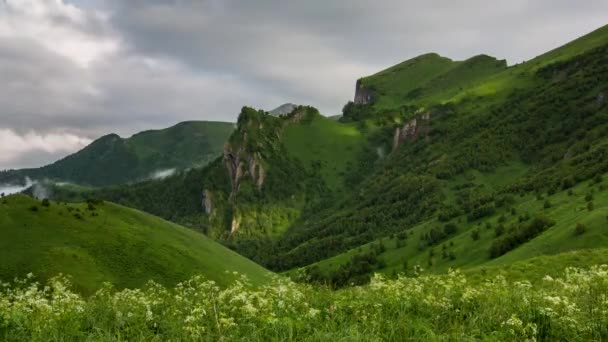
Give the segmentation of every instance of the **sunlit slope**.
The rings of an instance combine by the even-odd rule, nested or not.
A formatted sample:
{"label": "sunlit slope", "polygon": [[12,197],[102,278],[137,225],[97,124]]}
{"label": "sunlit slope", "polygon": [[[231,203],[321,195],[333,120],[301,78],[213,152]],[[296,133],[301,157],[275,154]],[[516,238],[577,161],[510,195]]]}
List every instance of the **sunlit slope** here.
{"label": "sunlit slope", "polygon": [[232,280],[234,271],[247,275],[255,284],[263,283],[270,273],[260,266],[216,243],[201,234],[139,211],[106,202],[90,208],[85,204],[67,204],[52,203],[47,207],[29,197],[17,195],[3,198],[0,204],[0,279],[7,281],[17,277],[22,277],[31,272],[43,280],[61,273],[72,276],[72,281],[78,290],[85,293],[90,293],[100,287],[103,282],[111,282],[120,288],[125,287],[133,288],[142,286],[149,280],[154,280],[162,284],[173,285],[198,273],[223,285]]}
{"label": "sunlit slope", "polygon": [[283,141],[288,152],[295,158],[301,161],[306,167],[319,169],[322,176],[330,188],[335,189],[343,185],[341,181],[346,173],[352,168],[358,153],[366,142],[364,134],[353,124],[345,124],[316,114],[310,123],[302,124],[290,124],[283,133]]}

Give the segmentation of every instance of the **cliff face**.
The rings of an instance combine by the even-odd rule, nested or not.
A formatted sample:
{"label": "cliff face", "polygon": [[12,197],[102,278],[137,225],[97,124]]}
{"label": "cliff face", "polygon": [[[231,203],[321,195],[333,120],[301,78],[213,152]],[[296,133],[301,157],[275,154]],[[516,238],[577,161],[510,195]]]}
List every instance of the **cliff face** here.
{"label": "cliff face", "polygon": [[401,127],[396,127],[393,140],[393,150],[397,149],[400,146],[407,141],[414,141],[421,137],[427,137],[430,132],[431,127],[430,126],[431,116],[431,112],[426,112],[421,115],[414,118],[408,121]]}
{"label": "cliff face", "polygon": [[262,159],[259,152],[247,152],[242,145],[240,146],[234,146],[230,143],[225,144],[223,158],[231,183],[232,190],[230,196],[230,201],[235,201],[242,181],[245,177],[249,177],[256,186],[258,190],[261,190],[263,186],[265,178],[265,171],[262,164]]}
{"label": "cliff face", "polygon": [[356,85],[355,95],[354,102],[356,104],[368,104],[372,102],[373,100],[373,91],[370,89],[364,87],[361,81],[362,80],[357,80]]}
{"label": "cliff face", "polygon": [[[275,231],[283,231],[287,222],[286,215],[293,210],[293,203],[289,203],[297,194],[298,188],[291,184],[302,182],[302,175],[295,171],[297,167],[288,155],[281,141],[281,137],[286,127],[292,124],[304,124],[319,113],[312,107],[299,106],[288,114],[276,117],[265,112],[245,107],[240,114],[237,127],[224,146],[221,166],[223,175],[229,179],[229,187],[224,177],[224,191],[216,193],[203,192],[203,210],[208,216],[213,230],[225,238],[235,237],[239,235],[258,234]],[[268,205],[273,205],[272,215],[259,205],[261,199]]]}

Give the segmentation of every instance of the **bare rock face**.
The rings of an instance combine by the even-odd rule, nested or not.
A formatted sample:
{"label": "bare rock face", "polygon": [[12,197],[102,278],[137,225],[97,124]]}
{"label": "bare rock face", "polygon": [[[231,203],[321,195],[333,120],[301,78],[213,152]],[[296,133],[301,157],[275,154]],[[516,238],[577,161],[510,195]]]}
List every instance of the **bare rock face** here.
{"label": "bare rock face", "polygon": [[431,112],[426,112],[421,115],[412,119],[405,123],[404,127],[396,127],[393,142],[393,150],[395,150],[405,142],[408,141],[415,141],[421,137],[427,137],[430,132]]}
{"label": "bare rock face", "polygon": [[362,84],[361,80],[357,80],[356,85],[355,95],[354,102],[356,104],[368,104],[372,102],[373,100],[373,94],[372,90],[365,88]]}
{"label": "bare rock face", "polygon": [[202,204],[204,211],[207,215],[211,215],[213,212],[213,205],[212,201],[211,192],[210,191],[205,189],[202,194]]}
{"label": "bare rock face", "polygon": [[231,201],[238,191],[240,186],[240,182],[243,175],[243,162],[241,158],[242,148],[239,148],[235,150],[233,148],[229,143],[225,143],[223,157],[224,163],[228,171],[231,183],[232,189],[230,196]]}
{"label": "bare rock face", "polygon": [[231,225],[231,232],[229,233],[233,234],[237,232],[239,230],[240,226],[240,221],[241,221],[238,215],[235,215],[232,220]]}
{"label": "bare rock face", "polygon": [[242,147],[235,148],[227,142],[224,148],[224,163],[227,169],[231,183],[232,189],[229,200],[234,201],[239,190],[241,182],[245,176],[249,176],[260,191],[265,181],[265,171],[261,162],[262,159],[260,154],[258,153],[251,154],[244,151]]}

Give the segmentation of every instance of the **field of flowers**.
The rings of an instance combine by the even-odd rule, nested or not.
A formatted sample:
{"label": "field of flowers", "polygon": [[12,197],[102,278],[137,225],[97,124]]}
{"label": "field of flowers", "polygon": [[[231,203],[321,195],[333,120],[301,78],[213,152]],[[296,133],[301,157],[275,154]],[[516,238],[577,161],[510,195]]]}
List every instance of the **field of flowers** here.
{"label": "field of flowers", "polygon": [[278,278],[270,285],[259,288],[251,287],[244,277],[227,288],[220,288],[213,282],[197,277],[170,289],[151,282],[145,288],[119,291],[108,285],[89,298],[84,298],[70,290],[69,280],[63,277],[55,278],[46,285],[39,285],[30,277],[0,286],[0,340],[15,341],[79,341],[83,340],[140,341],[238,340],[257,341],[284,340],[359,340],[363,341],[386,340],[459,340],[540,341],[545,340],[584,341],[608,339],[608,266],[602,265],[585,269],[566,268],[560,277],[545,277],[540,285],[527,282],[510,282],[500,276],[470,285],[462,273],[453,271],[446,275],[433,275],[387,280],[377,275],[369,285],[336,291],[294,283],[286,279]]}

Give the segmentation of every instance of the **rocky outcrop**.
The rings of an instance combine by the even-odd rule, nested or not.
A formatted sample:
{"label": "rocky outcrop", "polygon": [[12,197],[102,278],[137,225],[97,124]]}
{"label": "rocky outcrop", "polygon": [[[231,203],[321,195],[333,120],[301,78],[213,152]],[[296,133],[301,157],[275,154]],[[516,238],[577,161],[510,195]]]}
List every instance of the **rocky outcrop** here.
{"label": "rocky outcrop", "polygon": [[232,200],[238,191],[240,186],[240,182],[243,175],[243,162],[241,158],[242,148],[235,149],[229,144],[231,143],[226,143],[224,147],[223,160],[229,174],[232,189],[231,190],[230,199]]}
{"label": "rocky outcrop", "polygon": [[421,115],[414,118],[406,122],[404,126],[395,128],[395,131],[393,141],[393,150],[395,150],[405,142],[408,141],[415,141],[422,137],[428,137],[430,130],[431,112],[426,112]]}
{"label": "rocky outcrop", "polygon": [[235,233],[239,230],[241,221],[239,216],[237,215],[235,215],[232,219],[231,225],[231,229],[230,234],[234,234]]}
{"label": "rocky outcrop", "polygon": [[224,163],[228,171],[232,189],[231,188],[230,200],[234,201],[240,187],[241,182],[245,176],[249,176],[252,181],[260,191],[262,189],[266,176],[264,168],[261,162],[262,159],[260,153],[249,154],[240,146],[236,149],[229,143],[227,143],[224,148]]}
{"label": "rocky outcrop", "polygon": [[213,213],[213,205],[212,201],[211,192],[210,191],[205,189],[202,193],[202,206],[204,210],[205,214],[210,215]]}
{"label": "rocky outcrop", "polygon": [[356,87],[354,101],[355,104],[369,104],[373,102],[373,91],[370,89],[364,87],[360,79],[356,81]]}

